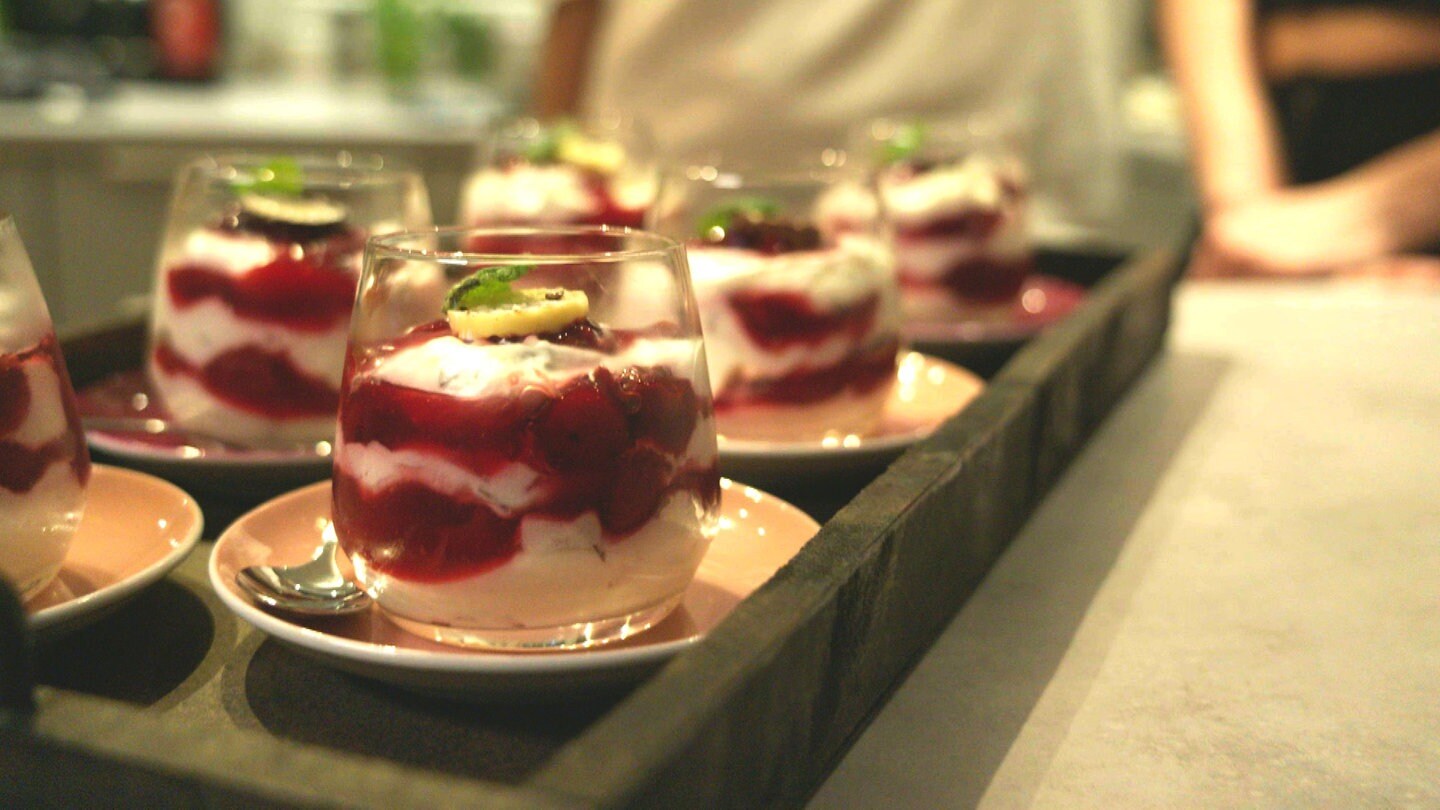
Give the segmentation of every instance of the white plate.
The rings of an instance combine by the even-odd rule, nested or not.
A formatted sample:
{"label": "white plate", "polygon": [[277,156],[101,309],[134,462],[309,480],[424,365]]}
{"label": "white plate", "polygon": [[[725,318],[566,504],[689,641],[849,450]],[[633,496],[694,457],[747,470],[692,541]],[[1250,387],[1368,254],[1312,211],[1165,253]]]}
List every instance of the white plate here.
{"label": "white plate", "polygon": [[825,475],[884,465],[927,436],[976,397],[984,387],[983,381],[971,372],[950,362],[916,352],[903,353],[897,371],[897,379],[878,425],[868,434],[830,437],[822,441],[797,442],[746,441],[720,437],[719,448],[722,474],[762,482]]}
{"label": "white plate", "polygon": [[222,602],[238,616],[280,642],[337,669],[414,690],[474,700],[558,698],[633,682],[697,641],[798,552],[820,527],[812,518],[784,501],[741,484],[722,480],[721,528],[677,612],[646,632],[616,644],[588,650],[530,653],[509,653],[469,650],[436,644],[400,629],[375,608],[353,616],[322,618],[291,616],[262,609],[235,584],[235,574],[245,566],[256,564],[292,565],[309,559],[330,519],[330,484],[324,481],[269,501],[236,521],[217,539],[209,564],[209,577]]}
{"label": "white plate", "polygon": [[31,630],[40,638],[57,635],[93,621],[157,581],[179,564],[197,544],[203,529],[203,514],[193,498],[176,486],[143,473],[98,464],[93,466],[84,515],[72,541],[61,571],[54,581],[25,604]]}
{"label": "white plate", "polygon": [[[201,491],[221,491],[238,498],[268,497],[329,476],[331,469],[331,442],[324,441],[285,450],[246,448],[191,434],[165,422],[166,415],[158,406],[141,371],[119,373],[78,391],[78,404],[90,448],[129,466]],[[149,432],[146,427],[164,427],[159,433]]]}

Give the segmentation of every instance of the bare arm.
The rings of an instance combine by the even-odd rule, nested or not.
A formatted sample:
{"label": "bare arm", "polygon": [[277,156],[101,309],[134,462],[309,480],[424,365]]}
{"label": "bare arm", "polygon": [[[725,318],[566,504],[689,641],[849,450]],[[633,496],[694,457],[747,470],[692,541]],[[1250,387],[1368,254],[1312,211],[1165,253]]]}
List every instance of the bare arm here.
{"label": "bare arm", "polygon": [[1206,210],[1225,206],[1283,187],[1287,180],[1273,117],[1263,89],[1256,43],[1257,16],[1253,0],[1157,0],[1159,31],[1169,64],[1184,99],[1196,179]]}
{"label": "bare arm", "polygon": [[590,52],[602,8],[602,0],[561,0],[553,11],[548,32],[542,48],[533,95],[533,114],[546,118],[577,114],[588,73]]}
{"label": "bare arm", "polygon": [[1337,183],[1354,185],[1364,207],[1374,213],[1376,247],[1379,252],[1389,253],[1433,246],[1440,240],[1440,188],[1440,131],[1435,131],[1372,159],[1338,179]]}

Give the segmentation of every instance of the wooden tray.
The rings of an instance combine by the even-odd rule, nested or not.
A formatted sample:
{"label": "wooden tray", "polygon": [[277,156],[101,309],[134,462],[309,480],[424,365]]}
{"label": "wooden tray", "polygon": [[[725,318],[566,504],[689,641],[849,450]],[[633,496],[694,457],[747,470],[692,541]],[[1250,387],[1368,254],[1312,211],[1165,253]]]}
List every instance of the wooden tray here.
{"label": "wooden tray", "polygon": [[[26,656],[13,608],[0,602],[0,805],[35,804],[359,806],[652,807],[795,805],[809,797],[883,700],[963,603],[1099,422],[1164,343],[1179,252],[1159,249],[1129,259],[1056,253],[1041,257],[1044,271],[1092,284],[1083,307],[1008,357],[976,402],[880,474],[774,490],[825,522],[816,539],[704,640],[629,693],[540,706],[473,706],[420,697],[335,673],[238,627],[196,574],[208,543],[174,576],[102,622]],[[135,322],[61,336],[73,378],[81,386],[139,361],[144,329]],[[206,502],[209,537],[224,527]]]}

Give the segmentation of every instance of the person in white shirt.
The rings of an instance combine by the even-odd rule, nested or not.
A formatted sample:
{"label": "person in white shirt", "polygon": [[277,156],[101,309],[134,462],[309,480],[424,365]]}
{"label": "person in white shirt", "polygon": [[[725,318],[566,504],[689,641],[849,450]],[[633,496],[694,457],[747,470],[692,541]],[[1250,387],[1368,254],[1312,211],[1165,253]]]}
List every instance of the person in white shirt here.
{"label": "person in white shirt", "polygon": [[535,111],[543,116],[603,111],[628,113],[648,124],[663,152],[673,158],[717,154],[752,166],[820,147],[842,145],[850,127],[880,115],[950,120],[966,115],[1017,123],[1032,174],[1032,220],[1041,239],[1085,238],[1103,230],[1115,211],[1123,188],[1118,90],[1129,38],[1117,6],[1071,0],[565,0],[556,5],[535,91]]}

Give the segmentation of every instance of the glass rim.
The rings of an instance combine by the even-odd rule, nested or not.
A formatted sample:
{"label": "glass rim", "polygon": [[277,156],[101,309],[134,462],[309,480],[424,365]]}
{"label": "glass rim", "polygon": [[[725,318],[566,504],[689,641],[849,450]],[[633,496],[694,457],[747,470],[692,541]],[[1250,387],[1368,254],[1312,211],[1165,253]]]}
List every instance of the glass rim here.
{"label": "glass rim", "polygon": [[[365,250],[367,255],[382,254],[386,257],[441,263],[469,264],[520,263],[542,265],[559,265],[583,263],[615,263],[662,257],[679,252],[683,255],[683,246],[677,240],[652,231],[622,226],[446,226],[394,232],[368,237]],[[447,237],[487,236],[514,237],[567,237],[598,236],[607,238],[636,237],[650,242],[648,246],[609,251],[575,251],[559,253],[538,254],[511,252],[493,252],[406,247],[397,244],[434,236]]]}
{"label": "glass rim", "polygon": [[262,168],[269,162],[279,158],[294,159],[304,171],[315,176],[307,178],[306,185],[313,187],[341,187],[390,185],[412,181],[421,176],[417,168],[402,162],[389,160],[377,152],[353,152],[344,149],[331,152],[309,150],[296,152],[255,150],[234,150],[198,155],[184,164],[184,171],[202,171],[212,179],[218,179],[217,172],[227,169],[249,170]]}
{"label": "glass rim", "polygon": [[736,162],[696,160],[670,166],[662,173],[664,185],[678,184],[709,187],[724,191],[733,190],[742,191],[748,188],[789,188],[822,187],[857,178],[861,174],[858,166],[846,150],[836,147],[828,147],[814,153],[814,159],[802,159],[799,164],[776,168],[743,162]]}

